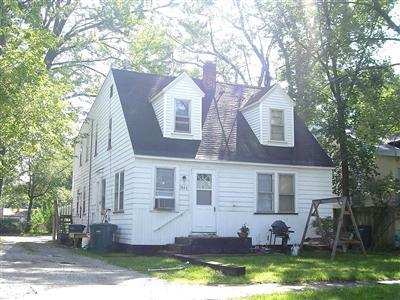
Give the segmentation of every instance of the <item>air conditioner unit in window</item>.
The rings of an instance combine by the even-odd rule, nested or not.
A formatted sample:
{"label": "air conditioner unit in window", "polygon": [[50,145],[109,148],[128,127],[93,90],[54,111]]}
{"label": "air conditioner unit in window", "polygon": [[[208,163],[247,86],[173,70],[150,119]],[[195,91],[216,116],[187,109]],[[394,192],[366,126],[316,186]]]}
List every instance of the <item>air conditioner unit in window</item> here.
{"label": "air conditioner unit in window", "polygon": [[156,198],[155,203],[155,207],[156,209],[160,209],[173,210],[174,208],[174,201],[176,201],[172,198]]}

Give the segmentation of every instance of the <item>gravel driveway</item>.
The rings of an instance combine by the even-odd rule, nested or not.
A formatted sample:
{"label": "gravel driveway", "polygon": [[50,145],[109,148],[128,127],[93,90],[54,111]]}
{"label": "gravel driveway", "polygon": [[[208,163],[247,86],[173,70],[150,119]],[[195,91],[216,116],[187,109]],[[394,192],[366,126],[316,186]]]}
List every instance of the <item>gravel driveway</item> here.
{"label": "gravel driveway", "polygon": [[[140,273],[113,266],[99,260],[75,254],[74,250],[63,247],[51,242],[49,237],[0,237],[0,299],[70,299],[86,299],[90,300],[109,299],[172,299],[176,300],[183,299],[228,299],[252,295],[302,289],[306,286],[285,286],[277,284],[262,284],[235,286],[209,286],[174,283],[150,277]],[[327,286],[341,286],[345,284],[318,284],[318,287]]]}

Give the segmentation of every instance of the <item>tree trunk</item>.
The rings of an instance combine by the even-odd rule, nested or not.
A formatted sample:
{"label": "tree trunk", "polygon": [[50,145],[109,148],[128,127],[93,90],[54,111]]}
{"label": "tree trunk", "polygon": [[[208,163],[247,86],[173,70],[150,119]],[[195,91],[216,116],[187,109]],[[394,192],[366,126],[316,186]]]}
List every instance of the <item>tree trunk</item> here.
{"label": "tree trunk", "polygon": [[347,141],[345,115],[345,110],[343,102],[343,98],[337,101],[337,109],[338,117],[337,115],[338,127],[338,137],[339,149],[341,164],[341,188],[343,196],[349,196],[350,192],[349,189],[349,167],[348,156]]}
{"label": "tree trunk", "polygon": [[58,225],[59,221],[58,216],[58,204],[57,199],[54,199],[53,204],[53,217],[52,234],[52,239],[55,240],[56,240],[57,234]]}
{"label": "tree trunk", "polygon": [[30,231],[31,227],[31,219],[32,213],[33,201],[33,197],[29,197],[29,203],[27,213],[26,225],[25,226],[24,232],[27,233]]}

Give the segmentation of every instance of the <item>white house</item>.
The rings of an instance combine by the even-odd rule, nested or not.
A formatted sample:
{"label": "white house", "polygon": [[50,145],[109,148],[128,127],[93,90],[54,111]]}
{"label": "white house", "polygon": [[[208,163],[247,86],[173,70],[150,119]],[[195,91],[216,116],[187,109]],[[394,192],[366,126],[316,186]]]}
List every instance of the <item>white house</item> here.
{"label": "white house", "polygon": [[[183,237],[195,234],[213,233],[220,237],[235,236],[238,229],[245,223],[249,226],[253,244],[265,243],[268,229],[274,220],[283,220],[295,231],[291,242],[299,242],[312,199],[332,197],[332,161],[294,112],[295,103],[278,84],[268,88],[257,88],[244,85],[215,82],[216,69],[214,64],[206,63],[203,69],[203,79],[193,79],[183,72],[178,78],[113,69],[109,73],[80,131],[80,142],[76,145],[73,178],[73,217],[75,223],[89,224],[101,222],[104,211],[110,209],[110,221],[118,226],[119,243],[134,245],[160,245],[172,243],[175,237]],[[331,214],[331,209],[327,208],[322,214]]]}

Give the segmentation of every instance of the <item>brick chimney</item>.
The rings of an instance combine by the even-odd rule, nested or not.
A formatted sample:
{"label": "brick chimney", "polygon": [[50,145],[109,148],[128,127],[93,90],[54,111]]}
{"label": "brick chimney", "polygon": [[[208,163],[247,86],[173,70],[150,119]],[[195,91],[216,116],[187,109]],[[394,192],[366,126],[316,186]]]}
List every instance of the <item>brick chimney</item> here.
{"label": "brick chimney", "polygon": [[203,99],[202,112],[202,123],[204,124],[205,119],[210,106],[213,100],[215,94],[216,84],[216,64],[212,62],[208,61],[203,65],[203,74],[202,81],[203,89],[205,93],[205,95]]}

